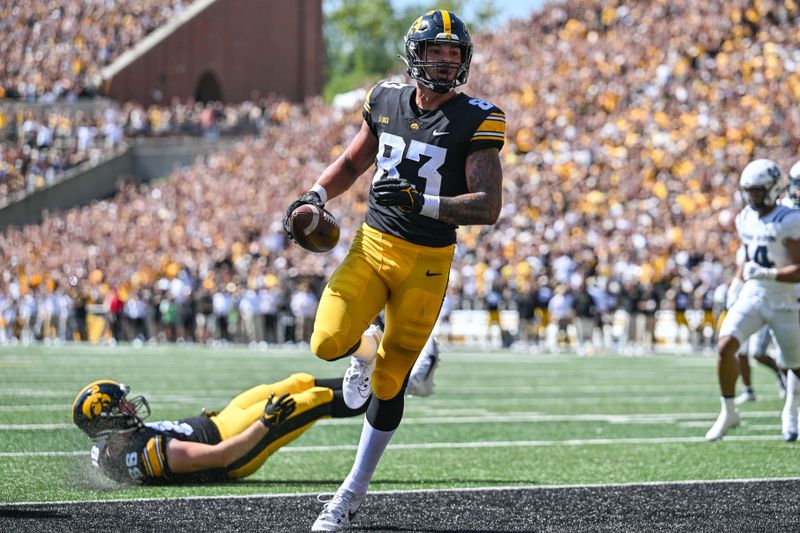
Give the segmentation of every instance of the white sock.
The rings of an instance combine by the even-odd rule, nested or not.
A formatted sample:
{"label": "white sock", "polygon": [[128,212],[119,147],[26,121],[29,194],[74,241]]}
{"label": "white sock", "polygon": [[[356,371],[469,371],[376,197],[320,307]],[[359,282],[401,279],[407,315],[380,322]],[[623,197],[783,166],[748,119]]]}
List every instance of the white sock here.
{"label": "white sock", "polygon": [[787,377],[787,382],[786,384],[787,390],[786,401],[785,399],[787,409],[797,409],[800,405],[800,380],[792,370],[789,370]]}
{"label": "white sock", "polygon": [[731,412],[735,411],[735,409],[734,398],[731,398],[721,397],[721,403],[723,412]]}
{"label": "white sock", "polygon": [[351,471],[342,484],[342,488],[349,490],[357,494],[365,494],[369,484],[379,461],[385,449],[393,435],[394,431],[383,431],[373,428],[365,418],[356,458]]}
{"label": "white sock", "polygon": [[374,338],[372,335],[364,335],[362,332],[361,340],[359,348],[351,355],[367,363],[371,362],[376,356],[378,347]]}

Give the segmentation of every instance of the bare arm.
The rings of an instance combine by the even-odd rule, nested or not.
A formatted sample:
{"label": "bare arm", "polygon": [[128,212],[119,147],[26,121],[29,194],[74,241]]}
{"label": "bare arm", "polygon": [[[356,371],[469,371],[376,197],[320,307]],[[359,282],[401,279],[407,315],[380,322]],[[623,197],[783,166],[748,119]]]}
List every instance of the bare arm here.
{"label": "bare arm", "polygon": [[490,225],[496,222],[500,212],[502,200],[502,169],[497,148],[477,150],[468,156],[466,162],[466,177],[469,193],[453,197],[440,197],[439,219],[451,224],[462,225],[485,224]]}
{"label": "bare arm", "polygon": [[356,180],[360,176],[367,170],[374,161],[378,148],[378,143],[377,139],[364,121],[359,131],[342,154],[330,165],[323,171],[315,184],[325,187],[329,200],[340,195],[350,188]]}
{"label": "bare arm", "polygon": [[170,439],[167,443],[166,455],[171,470],[176,473],[189,473],[211,468],[223,468],[229,465],[253,448],[269,431],[267,427],[259,421],[255,421],[251,426],[241,433],[219,443],[212,445],[175,439]]}

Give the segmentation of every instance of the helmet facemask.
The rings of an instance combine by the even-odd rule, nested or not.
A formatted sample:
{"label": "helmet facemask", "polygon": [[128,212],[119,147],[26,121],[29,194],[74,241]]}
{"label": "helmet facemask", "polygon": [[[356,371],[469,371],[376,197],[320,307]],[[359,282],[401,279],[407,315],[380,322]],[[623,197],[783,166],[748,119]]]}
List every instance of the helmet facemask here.
{"label": "helmet facemask", "polygon": [[[407,66],[407,74],[425,87],[437,93],[445,93],[467,82],[472,54],[472,44],[468,29],[465,23],[453,13],[442,10],[433,10],[418,18],[407,32],[405,39],[405,57],[401,57]],[[429,47],[435,44],[457,46],[462,54],[458,63],[445,60],[432,61],[427,59]],[[444,80],[439,73],[439,69],[447,69],[447,76]],[[451,75],[455,70],[455,77]]]}
{"label": "helmet facemask", "polygon": [[[446,93],[458,86],[463,85],[467,81],[469,73],[469,66],[472,52],[471,45],[467,46],[461,45],[448,40],[408,40],[406,44],[406,56],[405,61],[408,67],[408,74],[424,86],[437,93]],[[448,61],[428,61],[427,56],[428,49],[431,44],[457,45],[461,51],[461,61],[457,63]],[[440,69],[448,69],[448,74],[445,79],[438,76]],[[455,77],[450,80],[450,72],[455,71]],[[432,71],[435,76],[430,76]]]}

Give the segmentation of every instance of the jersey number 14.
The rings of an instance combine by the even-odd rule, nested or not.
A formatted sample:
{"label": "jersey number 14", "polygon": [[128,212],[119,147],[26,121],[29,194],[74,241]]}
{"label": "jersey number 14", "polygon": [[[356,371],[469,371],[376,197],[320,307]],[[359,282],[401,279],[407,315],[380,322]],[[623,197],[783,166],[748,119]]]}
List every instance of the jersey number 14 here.
{"label": "jersey number 14", "polygon": [[766,246],[761,245],[756,247],[754,254],[750,258],[750,252],[748,248],[749,247],[745,247],[746,255],[746,260],[755,262],[759,265],[763,267],[770,268],[776,266],[773,262],[769,260],[768,254],[768,250]]}

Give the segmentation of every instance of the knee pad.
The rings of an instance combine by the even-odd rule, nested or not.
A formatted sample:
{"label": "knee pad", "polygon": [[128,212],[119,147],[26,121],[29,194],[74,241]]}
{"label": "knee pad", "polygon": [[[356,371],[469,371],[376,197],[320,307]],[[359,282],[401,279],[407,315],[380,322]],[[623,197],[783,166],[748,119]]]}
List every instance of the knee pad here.
{"label": "knee pad", "polygon": [[310,341],[310,350],[318,357],[325,360],[331,361],[339,358],[344,350],[340,348],[335,336],[327,332],[323,331],[315,330],[312,334]]}
{"label": "knee pad", "polygon": [[375,397],[384,401],[390,400],[397,396],[401,392],[402,386],[402,382],[398,382],[391,374],[380,369],[376,369],[373,374],[371,380],[372,391]]}

